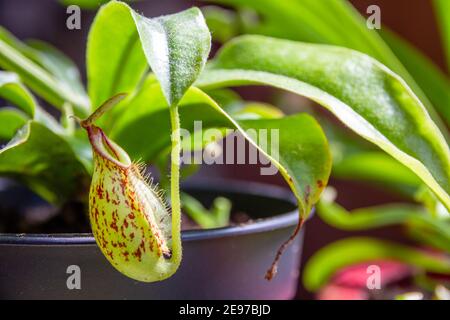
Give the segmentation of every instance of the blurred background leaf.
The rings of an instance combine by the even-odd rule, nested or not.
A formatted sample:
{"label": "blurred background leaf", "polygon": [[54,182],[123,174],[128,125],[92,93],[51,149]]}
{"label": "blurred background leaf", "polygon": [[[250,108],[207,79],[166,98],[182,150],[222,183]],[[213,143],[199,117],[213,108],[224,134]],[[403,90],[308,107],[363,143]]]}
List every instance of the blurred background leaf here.
{"label": "blurred background leaf", "polygon": [[435,12],[438,19],[439,25],[441,30],[441,34],[446,55],[447,59],[447,67],[450,72],[450,2],[446,0],[434,0]]}
{"label": "blurred background leaf", "polygon": [[450,275],[450,261],[448,257],[438,256],[407,246],[396,244],[391,242],[367,238],[348,238],[333,243],[323,248],[310,259],[305,267],[303,275],[303,281],[306,288],[311,291],[316,291],[326,284],[337,270],[347,266],[362,262],[368,262],[382,259],[392,260],[406,263],[421,268],[426,271],[440,273]]}
{"label": "blurred background leaf", "polygon": [[[85,116],[90,109],[89,102],[80,90],[80,85],[73,87],[73,81],[79,81],[76,69],[68,58],[64,58],[63,54],[54,49],[50,49],[46,46],[46,51],[39,51],[28,46],[17,39],[6,30],[0,27],[0,67],[6,70],[12,71],[18,74],[21,80],[35,92],[45,100],[57,108],[61,108],[65,102],[71,103],[76,113],[81,116]],[[53,57],[57,57],[57,60],[48,61],[49,50],[51,50]],[[62,69],[56,66],[60,64],[63,59]],[[71,79],[72,83],[66,83],[66,79]],[[66,74],[66,71],[70,74],[69,78]],[[69,64],[72,66],[67,70]],[[62,73],[66,76],[61,77]]]}

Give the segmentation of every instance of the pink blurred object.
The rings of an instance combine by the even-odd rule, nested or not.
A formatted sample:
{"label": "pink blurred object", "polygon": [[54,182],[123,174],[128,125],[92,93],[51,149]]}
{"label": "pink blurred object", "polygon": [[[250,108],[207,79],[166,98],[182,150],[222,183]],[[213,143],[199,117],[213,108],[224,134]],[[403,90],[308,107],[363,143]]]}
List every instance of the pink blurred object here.
{"label": "pink blurred object", "polygon": [[368,271],[370,266],[376,266],[380,268],[380,281],[381,289],[386,286],[409,277],[413,274],[413,269],[408,265],[393,261],[384,261],[375,261],[357,264],[342,269],[336,273],[328,284],[318,293],[317,298],[320,300],[364,300],[369,299],[369,290],[367,287],[367,280],[371,275],[372,273]]}
{"label": "pink blurred object", "polygon": [[365,289],[359,288],[354,288],[336,285],[334,284],[329,284],[323,288],[318,294],[317,299],[322,300],[368,300],[369,296]]}

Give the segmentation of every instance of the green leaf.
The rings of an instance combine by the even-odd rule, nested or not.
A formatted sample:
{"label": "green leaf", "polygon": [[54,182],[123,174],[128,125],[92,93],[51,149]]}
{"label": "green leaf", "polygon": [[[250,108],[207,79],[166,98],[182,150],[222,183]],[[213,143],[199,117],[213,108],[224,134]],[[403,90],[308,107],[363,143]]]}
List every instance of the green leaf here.
{"label": "green leaf", "polygon": [[414,195],[414,200],[423,204],[430,214],[432,216],[438,219],[450,219],[450,214],[449,212],[430,189],[423,185],[421,185],[416,191]]}
{"label": "green leaf", "polygon": [[[129,91],[134,88],[147,68],[147,63],[143,57],[144,53],[150,66],[161,84],[165,96],[170,106],[176,104],[195,80],[205,64],[210,48],[210,34],[199,8],[193,8],[176,14],[150,19],[139,15],[124,3],[113,1],[102,7],[97,15],[89,35],[87,59],[89,90],[90,97],[93,105],[98,105],[111,96],[122,91]],[[117,26],[117,21],[121,21],[120,27]]]}
{"label": "green leaf", "polygon": [[363,54],[343,48],[330,46],[308,44],[259,36],[242,36],[224,46],[211,66],[205,71],[197,82],[197,86],[208,89],[230,86],[257,84],[264,84],[287,90],[307,97],[324,106],[356,133],[378,146],[417,174],[436,194],[442,201],[446,207],[450,209],[450,153],[447,143],[419,100],[400,77],[373,59]]}
{"label": "green leaf", "polygon": [[437,15],[442,37],[442,42],[446,53],[448,70],[450,71],[450,4],[448,0],[434,0],[434,4],[436,15]]}
{"label": "green leaf", "polygon": [[450,83],[447,76],[429,59],[419,51],[417,50],[407,42],[394,34],[394,33],[384,30],[381,34],[385,40],[408,70],[417,82],[420,87],[424,90],[432,103],[449,126],[450,124],[450,109],[449,105],[450,97]]}
{"label": "green leaf", "polygon": [[0,71],[0,97],[4,98],[20,109],[29,117],[45,125],[56,134],[62,134],[63,130],[57,121],[36,103],[35,99],[31,93],[22,84],[16,73]]}
{"label": "green leaf", "polygon": [[[101,5],[109,1],[110,0],[59,0],[63,5],[67,6],[74,5],[78,6],[83,9],[93,10],[97,8]],[[127,1],[131,3],[131,0]]]}
{"label": "green leaf", "polygon": [[[313,204],[317,201],[322,190],[327,183],[331,167],[331,158],[325,136],[317,122],[311,116],[303,114],[280,118],[267,119],[239,120],[239,116],[234,116],[227,113],[208,96],[197,88],[190,88],[180,102],[179,107],[181,127],[192,133],[195,129],[194,121],[202,121],[202,128],[224,128],[237,129],[248,140],[266,155],[280,171],[292,189],[299,202],[301,216],[306,217],[309,213]],[[157,84],[149,84],[147,88],[143,88],[139,99],[151,98],[152,103],[144,105],[123,106],[124,112],[118,117],[110,136],[126,150],[132,158],[141,158],[147,161],[155,161],[161,152],[165,152],[170,144],[170,136],[160,132],[170,132],[169,112],[161,90]],[[267,143],[252,136],[247,133],[250,128],[255,130],[264,129],[268,130],[268,138]],[[271,129],[278,132],[278,150],[272,148]],[[151,143],[143,143],[143,137],[147,137]]]}
{"label": "green leaf", "polygon": [[311,291],[316,291],[328,282],[335,272],[344,267],[359,263],[375,261],[377,260],[390,259],[409,264],[426,271],[440,273],[450,275],[450,261],[448,257],[429,254],[407,246],[399,245],[394,243],[367,238],[348,238],[333,243],[323,248],[312,257],[306,264],[303,274],[303,282],[306,288]]}
{"label": "green leaf", "polygon": [[80,197],[80,190],[87,190],[89,176],[87,174],[84,167],[77,159],[73,150],[65,139],[57,135],[45,126],[35,121],[28,121],[16,134],[14,138],[0,151],[0,175],[14,178],[28,186],[34,191],[48,201],[52,203],[60,203],[66,199]]}
{"label": "green leaf", "polygon": [[[261,0],[257,1],[249,0],[212,0],[209,1],[233,6],[237,8],[250,8],[256,11],[261,16],[259,24],[248,24],[251,28],[243,29],[244,33],[265,35],[299,41],[340,46],[356,50],[369,55],[387,66],[402,77],[419,97],[435,122],[442,131],[445,137],[449,139],[445,125],[428,100],[428,96],[433,94],[427,91],[431,86],[420,88],[396,56],[376,31],[367,28],[365,20],[349,2],[344,0],[323,1],[311,0],[287,0],[283,1]],[[448,100],[432,101],[439,105],[439,111],[448,107]]]}
{"label": "green leaf", "polygon": [[265,119],[276,118],[280,118],[284,116],[283,112],[279,109],[269,104],[257,102],[248,102],[243,105],[241,109],[235,111],[235,112],[231,113],[240,120],[249,119],[259,119],[261,118]]}
{"label": "green leaf", "polygon": [[29,92],[20,82],[19,77],[14,73],[10,72],[6,72],[0,71],[0,97],[1,97],[10,102],[15,106],[19,108],[29,116],[33,117],[34,115],[36,103],[33,96]]}
{"label": "green leaf", "polygon": [[390,155],[378,150],[374,145],[362,139],[347,129],[314,112],[324,130],[330,145],[330,149],[333,157],[333,163],[332,176],[341,179],[367,181],[407,196],[414,200],[416,192],[423,186],[422,181],[408,168],[396,160]]}
{"label": "green leaf", "polygon": [[201,8],[202,11],[209,29],[211,31],[213,38],[221,43],[223,43],[229,40],[238,34],[238,19],[236,14],[232,11],[215,6],[206,6]]}
{"label": "green leaf", "polygon": [[86,115],[90,107],[86,98],[75,91],[69,86],[65,85],[49,71],[34,61],[29,57],[36,52],[31,53],[32,49],[21,42],[4,29],[0,27],[0,66],[6,70],[12,71],[16,73],[20,76],[22,82],[24,83],[40,96],[51,104],[59,108],[66,102],[71,103],[78,114],[83,116]]}
{"label": "green leaf", "polygon": [[210,50],[211,40],[210,34],[201,12],[198,8],[191,8],[191,9],[175,14],[152,19],[148,19],[133,12],[133,14],[147,60],[160,83],[164,94],[170,106],[177,104],[184,94],[187,89],[192,85],[203,68],[205,64]]}
{"label": "green leaf", "polygon": [[14,108],[4,107],[0,109],[0,141],[9,141],[14,135],[18,129],[22,127],[26,123],[28,119],[27,115],[20,111]]}
{"label": "green leaf", "polygon": [[87,102],[87,95],[82,83],[80,74],[78,69],[74,62],[57,49],[49,44],[38,40],[27,40],[28,50],[28,57],[40,65],[49,72],[69,90],[73,90],[76,94],[80,96]]}
{"label": "green leaf", "polygon": [[91,26],[88,37],[86,60],[88,88],[88,92],[92,106],[98,106],[111,97],[118,93],[125,92],[129,92],[138,84],[148,67],[139,39],[133,18],[130,12],[131,10],[126,4],[118,2],[113,1],[101,7],[96,16]]}
{"label": "green leaf", "polygon": [[412,226],[417,229],[420,227],[423,233],[427,233],[422,230],[432,231],[440,235],[447,246],[446,250],[450,251],[450,226],[445,220],[441,220],[433,217],[420,206],[408,204],[391,204],[355,209],[350,212],[337,204],[327,201],[326,197],[323,197],[316,206],[318,213],[322,220],[332,226],[340,229],[349,231],[373,229],[396,224],[402,224]]}
{"label": "green leaf", "polygon": [[206,209],[198,200],[191,196],[185,193],[181,194],[182,206],[185,213],[193,220],[204,229],[216,228],[225,227],[229,224],[229,219],[231,207],[231,203],[227,198],[219,197],[214,200],[210,210]]}
{"label": "green leaf", "polygon": [[333,170],[333,176],[340,178],[363,180],[369,181],[389,186],[395,185],[396,189],[403,189],[403,193],[411,194],[419,188],[422,184],[421,180],[409,169],[385,153],[377,151],[368,151],[345,156],[343,159],[334,163]]}

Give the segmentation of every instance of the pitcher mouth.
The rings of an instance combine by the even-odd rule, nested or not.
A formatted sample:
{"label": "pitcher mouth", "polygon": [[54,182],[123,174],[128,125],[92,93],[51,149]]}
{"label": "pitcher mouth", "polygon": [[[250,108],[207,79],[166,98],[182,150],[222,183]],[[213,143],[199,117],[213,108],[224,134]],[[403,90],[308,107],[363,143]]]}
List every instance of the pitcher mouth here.
{"label": "pitcher mouth", "polygon": [[119,146],[108,138],[100,128],[92,125],[86,127],[90,142],[95,152],[107,160],[113,163],[122,168],[126,169],[130,167],[132,163],[131,159],[125,151]]}

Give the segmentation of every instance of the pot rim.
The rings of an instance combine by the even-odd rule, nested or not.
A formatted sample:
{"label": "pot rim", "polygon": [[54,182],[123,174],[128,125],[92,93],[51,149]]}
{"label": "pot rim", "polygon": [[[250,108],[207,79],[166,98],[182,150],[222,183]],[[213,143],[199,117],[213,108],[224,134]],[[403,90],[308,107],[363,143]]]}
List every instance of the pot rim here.
{"label": "pot rim", "polygon": [[[202,230],[186,230],[181,232],[182,241],[195,241],[211,239],[269,231],[280,229],[296,225],[298,221],[298,209],[274,216],[258,219],[251,222],[232,226]],[[227,179],[200,179],[199,181],[182,184],[193,191],[198,190],[222,191],[236,193],[241,193],[252,195],[264,196],[269,198],[286,201],[291,203],[296,207],[295,199],[289,189],[271,184]],[[25,234],[0,233],[0,245],[95,245],[96,243],[92,233]]]}

